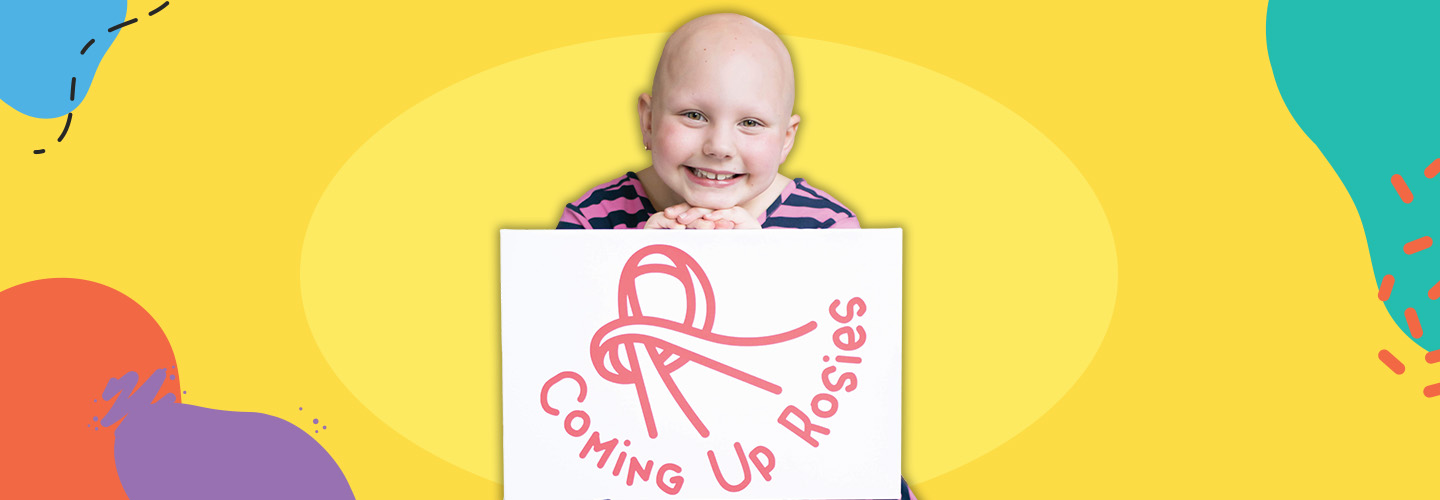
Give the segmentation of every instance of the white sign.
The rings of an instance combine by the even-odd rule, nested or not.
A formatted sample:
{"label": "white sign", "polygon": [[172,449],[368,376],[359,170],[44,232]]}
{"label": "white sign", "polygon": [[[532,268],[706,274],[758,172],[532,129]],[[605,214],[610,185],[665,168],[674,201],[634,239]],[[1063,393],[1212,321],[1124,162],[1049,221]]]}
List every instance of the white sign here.
{"label": "white sign", "polygon": [[900,472],[901,230],[884,230],[628,231],[501,231],[501,254],[504,476],[506,499],[892,499],[898,497]]}

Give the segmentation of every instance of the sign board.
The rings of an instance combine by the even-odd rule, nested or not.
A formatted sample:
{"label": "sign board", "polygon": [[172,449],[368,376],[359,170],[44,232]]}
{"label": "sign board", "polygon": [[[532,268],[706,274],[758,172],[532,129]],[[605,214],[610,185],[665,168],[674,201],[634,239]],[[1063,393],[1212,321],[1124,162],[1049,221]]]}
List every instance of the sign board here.
{"label": "sign board", "polygon": [[507,499],[896,499],[900,475],[901,230],[641,231],[501,231],[501,300],[504,472]]}

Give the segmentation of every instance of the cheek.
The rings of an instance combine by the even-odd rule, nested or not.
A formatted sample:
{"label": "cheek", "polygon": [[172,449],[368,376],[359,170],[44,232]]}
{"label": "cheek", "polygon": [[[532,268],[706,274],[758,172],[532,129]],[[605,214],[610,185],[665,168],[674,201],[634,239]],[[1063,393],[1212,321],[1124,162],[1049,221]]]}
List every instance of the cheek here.
{"label": "cheek", "polygon": [[658,151],[662,163],[683,163],[686,158],[690,157],[692,152],[697,151],[699,147],[699,134],[683,127],[672,127],[659,131],[657,138]]}
{"label": "cheek", "polygon": [[747,167],[755,174],[773,174],[778,171],[785,137],[761,136],[751,138],[743,144],[740,153]]}

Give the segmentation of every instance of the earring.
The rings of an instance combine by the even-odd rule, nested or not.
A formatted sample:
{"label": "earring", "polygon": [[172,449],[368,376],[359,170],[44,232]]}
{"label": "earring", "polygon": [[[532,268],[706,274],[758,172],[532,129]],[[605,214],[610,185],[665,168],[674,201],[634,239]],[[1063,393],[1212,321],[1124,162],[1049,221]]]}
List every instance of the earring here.
{"label": "earring", "polygon": [[650,146],[647,144],[644,145],[644,150],[647,151],[651,150]]}

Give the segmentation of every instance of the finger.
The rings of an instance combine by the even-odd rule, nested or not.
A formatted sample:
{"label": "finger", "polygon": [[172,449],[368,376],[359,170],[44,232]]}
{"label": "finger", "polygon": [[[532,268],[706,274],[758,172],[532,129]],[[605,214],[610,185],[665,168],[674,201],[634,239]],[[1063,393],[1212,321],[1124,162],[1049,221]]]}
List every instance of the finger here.
{"label": "finger", "polygon": [[714,222],[702,219],[696,219],[686,226],[689,228],[694,229],[713,229],[717,226]]}
{"label": "finger", "polygon": [[697,207],[693,207],[683,213],[678,217],[676,217],[677,222],[688,225],[692,222],[701,218],[712,211],[709,209]]}
{"label": "finger", "polygon": [[678,216],[691,208],[687,203],[682,203],[666,208],[664,211],[665,216],[672,219],[678,218]]}
{"label": "finger", "polygon": [[715,222],[715,229],[734,229],[735,223],[727,219],[728,220],[720,220]]}

